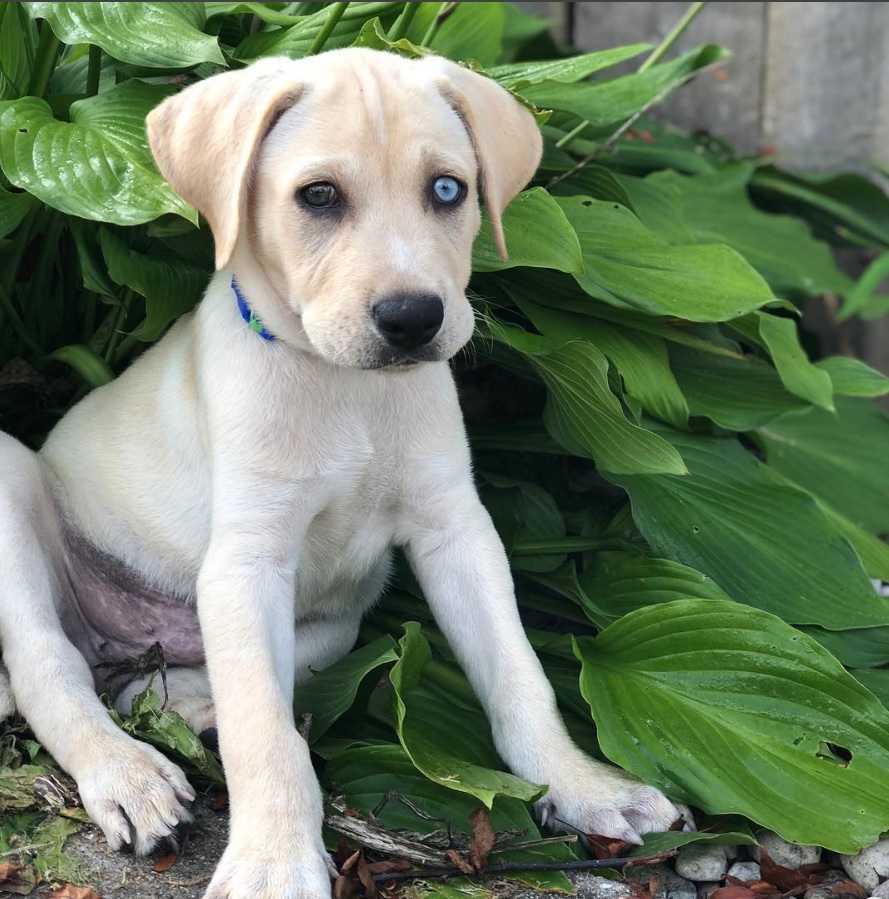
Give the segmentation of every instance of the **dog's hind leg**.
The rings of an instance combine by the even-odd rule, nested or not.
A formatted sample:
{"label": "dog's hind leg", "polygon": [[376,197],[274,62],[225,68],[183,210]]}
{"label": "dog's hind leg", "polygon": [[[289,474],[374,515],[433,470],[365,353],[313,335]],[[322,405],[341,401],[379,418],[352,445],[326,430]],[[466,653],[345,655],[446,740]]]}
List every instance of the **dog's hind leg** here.
{"label": "dog's hind leg", "polygon": [[0,434],[0,523],[0,645],[16,705],[47,750],[76,781],[87,813],[104,831],[113,849],[129,845],[142,854],[189,817],[182,803],[193,799],[193,792],[179,769],[155,750],[130,738],[116,727],[96,695],[92,673],[85,659],[65,634],[60,616],[68,587],[64,569],[59,520],[40,459],[9,436]]}
{"label": "dog's hind leg", "polygon": [[2,664],[0,664],[0,721],[14,714],[16,710],[15,702],[8,674]]}
{"label": "dog's hind leg", "polygon": [[216,726],[215,709],[205,666],[184,667],[179,666],[166,669],[165,686],[157,673],[137,678],[126,685],[114,701],[115,708],[122,715],[131,715],[133,699],[150,684],[160,697],[164,710],[178,713],[196,734],[202,735]]}

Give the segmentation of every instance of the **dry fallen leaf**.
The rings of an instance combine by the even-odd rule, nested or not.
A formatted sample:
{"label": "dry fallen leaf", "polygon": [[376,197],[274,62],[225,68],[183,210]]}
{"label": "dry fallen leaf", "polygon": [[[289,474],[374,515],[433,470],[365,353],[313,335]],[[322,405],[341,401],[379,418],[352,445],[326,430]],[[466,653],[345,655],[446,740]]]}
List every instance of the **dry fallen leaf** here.
{"label": "dry fallen leaf", "polygon": [[448,849],[445,853],[446,857],[450,860],[452,864],[465,874],[471,875],[475,873],[475,871],[473,867],[453,849]]}
{"label": "dry fallen leaf", "polygon": [[765,849],[760,847],[760,865],[762,880],[775,885],[778,891],[788,896],[802,895],[809,887],[820,883],[824,878],[817,874],[805,875],[798,870],[785,867],[774,862]]}
{"label": "dry fallen leaf", "polygon": [[19,872],[24,869],[24,865],[19,865],[7,860],[5,861],[0,861],[0,884],[11,879]]}
{"label": "dry fallen leaf", "polygon": [[333,899],[354,899],[358,894],[358,888],[352,879],[346,876],[341,875],[334,880],[332,893]]}
{"label": "dry fallen leaf", "polygon": [[154,873],[163,873],[169,870],[174,865],[178,858],[177,853],[171,851],[158,859],[153,868]]}
{"label": "dry fallen leaf", "polygon": [[341,873],[345,874],[349,872],[359,859],[361,855],[361,850],[359,849],[351,853],[342,863],[339,867]]}
{"label": "dry fallen leaf", "polygon": [[638,881],[632,878],[627,879],[627,884],[638,899],[651,899],[659,883],[659,877],[655,876],[649,880],[647,884],[644,885]]}
{"label": "dry fallen leaf", "polygon": [[756,894],[751,890],[746,887],[740,886],[726,886],[715,890],[710,899],[756,899]]}
{"label": "dry fallen leaf", "polygon": [[586,834],[585,837],[590,850],[596,859],[616,858],[621,857],[633,847],[632,843],[597,834]]}
{"label": "dry fallen leaf", "polygon": [[51,899],[101,899],[101,897],[96,891],[89,887],[83,887],[68,883],[59,885],[41,893],[41,897],[51,897]]}
{"label": "dry fallen leaf", "polygon": [[366,899],[376,899],[378,892],[373,876],[369,869],[367,862],[362,852],[358,860],[357,867],[358,877],[365,891],[365,895]]}
{"label": "dry fallen leaf", "polygon": [[412,863],[405,859],[388,859],[367,864],[368,868],[371,873],[377,875],[408,870],[412,867]]}
{"label": "dry fallen leaf", "polygon": [[495,843],[495,833],[491,825],[488,810],[484,807],[479,807],[469,815],[469,821],[471,825],[473,834],[469,852],[469,862],[476,871],[480,871],[487,863],[489,854]]}

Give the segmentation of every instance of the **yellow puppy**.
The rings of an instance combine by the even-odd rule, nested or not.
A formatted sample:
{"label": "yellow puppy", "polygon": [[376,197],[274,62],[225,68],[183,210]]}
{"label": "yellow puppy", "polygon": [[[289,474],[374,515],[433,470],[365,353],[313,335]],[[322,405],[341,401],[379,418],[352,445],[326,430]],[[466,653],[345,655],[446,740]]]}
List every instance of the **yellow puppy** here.
{"label": "yellow puppy", "polygon": [[[497,748],[514,773],[550,787],[538,811],[582,830],[628,839],[669,826],[682,812],[656,790],[585,756],[568,738],[552,692],[519,621],[506,555],[472,482],[468,449],[448,361],[470,338],[474,316],[464,295],[482,199],[502,253],[501,213],[536,170],[542,144],[532,116],[494,82],[439,58],[410,61],[388,54],[350,48],[299,61],[272,59],[204,81],[167,100],[148,117],[149,137],[158,165],[175,190],[207,216],[216,240],[217,271],[200,306],[116,381],[90,394],[60,422],[38,457],[0,434],[0,637],[14,702],[52,755],[76,778],[86,808],[114,846],[129,844],[142,853],[188,817],[189,784],[174,764],[116,729],[94,694],[96,665],[133,657],[160,640],[169,664],[170,705],[199,730],[216,725],[231,798],[231,839],[206,895],[234,899],[320,899],[329,895],[328,860],[321,838],[322,801],[306,745],[293,726],[293,685],[350,650],[362,615],[383,590],[393,546],[403,546],[430,605],[490,717]],[[116,698],[122,709],[145,681],[136,681]]]}

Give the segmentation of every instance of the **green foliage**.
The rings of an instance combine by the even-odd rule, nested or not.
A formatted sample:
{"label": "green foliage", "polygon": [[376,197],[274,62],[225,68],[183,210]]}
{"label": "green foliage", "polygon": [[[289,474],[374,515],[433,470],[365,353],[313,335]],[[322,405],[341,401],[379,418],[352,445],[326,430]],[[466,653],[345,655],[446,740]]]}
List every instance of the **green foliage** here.
{"label": "green foliage", "polygon": [[[504,3],[463,4],[442,18],[442,4],[356,3],[346,4],[210,3],[1,4],[0,13],[0,425],[35,446],[72,401],[112,378],[197,300],[212,263],[212,240],[191,209],[168,190],[151,163],[142,126],[145,113],[178,86],[271,53],[294,56],[355,43],[414,56],[434,50],[481,66],[525,101],[539,107],[546,152],[538,177],[503,217],[510,260],[499,259],[485,225],[475,246],[472,291],[482,324],[473,351],[456,362],[485,498],[512,560],[520,605],[548,627],[531,633],[577,741],[709,813],[742,815],[789,838],[851,852],[888,829],[889,712],[865,688],[887,699],[886,672],[861,670],[889,664],[889,601],[875,594],[868,577],[889,578],[889,548],[877,538],[889,532],[889,421],[871,399],[889,391],[889,380],[853,359],[819,357],[801,343],[798,308],[827,290],[842,298],[842,315],[876,316],[889,307],[877,286],[889,267],[889,200],[860,175],[791,175],[757,160],[741,162],[719,141],[684,135],[639,117],[627,132],[619,128],[725,53],[709,45],[637,72],[614,77],[611,68],[651,50],[640,45],[566,58],[542,35],[543,25]],[[359,649],[300,689],[296,702],[325,781],[367,813],[392,789],[459,831],[479,803],[491,806],[495,828],[537,834],[527,805],[543,788],[503,773],[481,710],[419,597],[401,592],[366,626]],[[219,775],[181,726],[145,696],[127,727],[187,759],[211,778]],[[834,264],[834,245],[876,250],[873,267],[855,284]],[[380,819],[419,832],[431,826],[406,806],[390,801]],[[522,850],[565,859],[566,847]],[[565,632],[576,634],[576,659]]]}

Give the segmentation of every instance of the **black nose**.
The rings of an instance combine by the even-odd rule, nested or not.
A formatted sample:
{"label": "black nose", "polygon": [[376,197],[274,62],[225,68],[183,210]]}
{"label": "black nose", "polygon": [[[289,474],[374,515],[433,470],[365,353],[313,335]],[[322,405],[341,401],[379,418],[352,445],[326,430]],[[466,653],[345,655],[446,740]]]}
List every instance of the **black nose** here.
{"label": "black nose", "polygon": [[442,300],[438,296],[431,294],[398,293],[382,299],[373,306],[372,311],[374,321],[379,332],[391,346],[403,349],[416,349],[430,342],[438,332],[443,321],[444,313]]}

